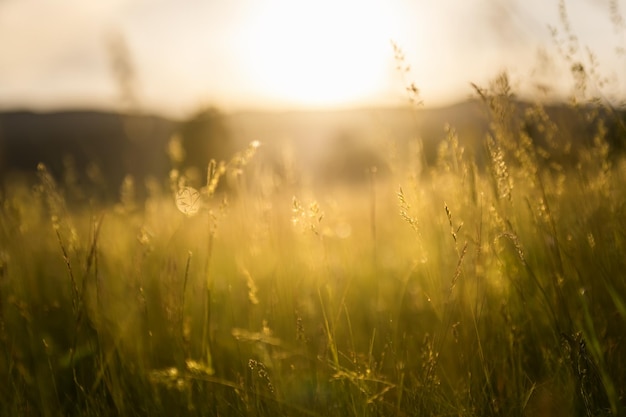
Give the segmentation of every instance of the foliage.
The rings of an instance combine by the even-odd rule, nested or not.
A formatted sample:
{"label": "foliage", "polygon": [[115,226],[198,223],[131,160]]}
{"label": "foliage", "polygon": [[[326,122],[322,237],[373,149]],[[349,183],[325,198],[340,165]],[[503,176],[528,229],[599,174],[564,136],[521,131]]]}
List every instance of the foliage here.
{"label": "foliage", "polygon": [[235,145],[219,111],[214,108],[210,107],[201,109],[181,123],[179,136],[175,140],[179,141],[181,151],[177,158],[172,158],[177,164],[179,169],[198,186],[203,185],[204,178],[201,174],[206,168],[210,159],[221,160],[229,160],[236,151]]}
{"label": "foliage", "polygon": [[[177,415],[323,415],[328,416],[425,415],[493,416],[506,415],[620,415],[626,411],[626,261],[623,256],[626,250],[626,160],[612,155],[601,119],[593,119],[594,135],[579,151],[577,165],[565,165],[550,155],[568,142],[555,139],[550,149],[550,125],[540,104],[523,113],[512,111],[509,80],[504,74],[486,88],[476,87],[491,123],[484,150],[488,163],[484,170],[477,169],[474,157],[480,150],[464,149],[452,126],[440,144],[437,163],[424,166],[419,144],[383,178],[372,174],[370,183],[331,188],[283,187],[264,168],[256,143],[222,163],[209,161],[205,187],[196,189],[181,173],[173,172],[171,195],[154,189],[142,208],[130,196],[114,207],[67,208],[64,193],[43,165],[39,168],[40,184],[34,189],[10,186],[2,202],[0,221],[0,400],[0,414],[36,416]],[[525,127],[531,122],[544,133],[545,147],[537,145]],[[235,185],[229,194],[220,193],[216,185],[225,178]]]}

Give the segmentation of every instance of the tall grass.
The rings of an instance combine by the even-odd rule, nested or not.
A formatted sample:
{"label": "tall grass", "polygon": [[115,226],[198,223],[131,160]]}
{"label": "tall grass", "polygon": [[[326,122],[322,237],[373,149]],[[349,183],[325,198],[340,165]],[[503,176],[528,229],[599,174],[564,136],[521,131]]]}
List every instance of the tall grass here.
{"label": "tall grass", "polygon": [[[445,127],[436,165],[425,166],[419,141],[388,177],[371,171],[362,186],[311,188],[284,184],[265,166],[262,151],[253,146],[225,164],[210,163],[206,188],[194,190],[174,171],[169,189],[153,192],[144,203],[132,199],[132,182],[126,182],[121,203],[113,207],[66,207],[64,192],[42,165],[39,169],[40,181],[36,187],[11,186],[1,203],[0,232],[0,414],[32,416],[284,415],[365,416],[387,415],[524,416],[620,415],[626,412],[626,203],[626,161],[609,149],[602,118],[586,118],[594,135],[572,148],[573,138],[560,137],[540,104],[519,112],[505,74],[486,87],[474,86],[492,123],[483,149],[465,149],[453,126]],[[577,163],[567,165],[552,156],[570,152]],[[542,143],[525,128],[529,122],[544,134]],[[229,180],[229,193],[218,192],[217,183]],[[478,156],[489,162],[477,165]]]}

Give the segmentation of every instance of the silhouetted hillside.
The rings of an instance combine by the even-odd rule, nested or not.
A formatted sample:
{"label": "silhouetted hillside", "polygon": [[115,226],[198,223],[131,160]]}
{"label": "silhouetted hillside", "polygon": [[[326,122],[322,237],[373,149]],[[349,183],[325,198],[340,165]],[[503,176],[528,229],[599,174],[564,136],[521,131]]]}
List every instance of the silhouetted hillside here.
{"label": "silhouetted hillside", "polygon": [[[285,173],[285,162],[288,158],[302,173],[321,182],[365,179],[370,167],[376,165],[381,176],[387,171],[388,151],[391,146],[400,157],[406,156],[410,142],[417,138],[422,139],[425,163],[435,163],[439,143],[446,138],[445,126],[450,126],[456,130],[460,143],[475,159],[480,169],[485,160],[485,139],[494,116],[481,101],[471,100],[447,107],[435,109],[364,109],[326,112],[240,113],[225,116],[211,110],[200,113],[184,123],[150,115],[130,115],[85,111],[71,111],[51,113],[13,112],[0,113],[0,173],[3,184],[17,174],[33,177],[38,163],[43,162],[58,180],[75,180],[79,185],[99,187],[110,198],[116,198],[123,179],[127,174],[132,174],[140,188],[146,178],[154,178],[165,184],[171,166],[167,152],[167,144],[173,133],[185,133],[190,137],[182,143],[194,149],[185,149],[190,163],[227,158],[235,149],[243,149],[250,141],[257,140],[263,144],[263,157],[280,176]],[[624,113],[614,113],[602,108],[573,108],[562,104],[543,107],[556,132],[553,138],[547,138],[545,122],[529,115],[532,105],[525,103],[516,103],[513,111],[518,123],[518,131],[524,131],[538,145],[547,149],[563,163],[575,163],[578,145],[591,142],[601,119],[607,129],[607,140],[613,152],[621,152],[624,148]]]}
{"label": "silhouetted hillside", "polygon": [[0,164],[3,180],[15,174],[32,175],[41,161],[57,179],[62,179],[69,170],[73,172],[79,184],[99,186],[108,196],[115,196],[125,175],[129,174],[140,180],[151,176],[159,178],[166,176],[169,168],[166,150],[167,141],[176,128],[178,123],[160,117],[83,111],[73,111],[50,113],[36,113],[21,111],[0,114]]}
{"label": "silhouetted hillside", "polygon": [[[364,179],[370,163],[384,163],[391,146],[399,158],[406,157],[410,151],[411,143],[418,139],[422,140],[424,163],[435,164],[439,144],[447,137],[446,126],[456,131],[460,145],[473,157],[480,168],[486,163],[486,138],[492,129],[491,125],[495,117],[486,104],[479,100],[469,100],[442,108],[383,108],[320,112],[244,113],[229,116],[227,122],[239,142],[246,140],[258,140],[271,149],[274,158],[281,160],[280,154],[288,150],[296,160],[299,168],[314,172],[314,176],[328,180],[330,171],[338,175],[343,172],[352,178],[357,170]],[[518,102],[513,105],[512,115],[518,124],[512,129],[518,136],[522,131],[555,159],[564,164],[575,165],[579,148],[592,142],[601,119],[607,129],[606,139],[615,154],[624,151],[624,112],[612,112],[602,107],[585,107],[575,108],[562,104],[544,105],[542,109],[548,120],[541,120],[542,115],[530,103]],[[346,170],[338,169],[337,161],[349,162],[353,168]],[[337,157],[336,152],[342,152],[338,142],[350,144],[342,148],[348,155]],[[548,131],[553,127],[554,137],[548,137]],[[385,167],[378,166],[380,172],[385,172]],[[361,157],[361,167],[355,158]],[[372,153],[378,154],[378,158],[373,158]],[[329,148],[336,154],[330,155]]]}

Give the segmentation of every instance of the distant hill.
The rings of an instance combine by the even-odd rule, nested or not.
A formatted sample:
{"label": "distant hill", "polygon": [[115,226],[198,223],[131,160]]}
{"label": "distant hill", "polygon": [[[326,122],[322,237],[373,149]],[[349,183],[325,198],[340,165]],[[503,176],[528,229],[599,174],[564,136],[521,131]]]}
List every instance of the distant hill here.
{"label": "distant hill", "polygon": [[37,113],[25,111],[0,113],[0,170],[3,181],[18,174],[29,176],[35,172],[38,163],[43,162],[56,178],[63,178],[68,169],[73,170],[82,184],[97,183],[109,194],[115,195],[125,175],[130,174],[138,178],[150,176],[162,177],[168,174],[168,163],[166,148],[167,141],[177,127],[177,122],[153,115],[131,115],[86,111],[68,111],[48,113]]}
{"label": "distant hill", "polygon": [[[456,129],[461,144],[474,154],[480,166],[484,157],[484,140],[489,128],[489,117],[484,104],[475,99],[438,109],[404,109],[387,108],[321,112],[239,113],[221,116],[235,148],[241,149],[254,139],[263,143],[265,157],[278,167],[284,163],[285,152],[289,152],[299,168],[326,181],[348,177],[357,180],[368,165],[377,165],[384,171],[386,146],[392,143],[400,154],[404,153],[406,144],[416,138],[422,138],[426,162],[434,162],[438,144],[446,135],[444,126],[449,125]],[[43,162],[59,180],[71,170],[80,184],[101,186],[110,197],[115,197],[125,175],[130,174],[140,183],[147,177],[166,180],[170,167],[167,151],[168,140],[181,127],[181,122],[153,115],[133,115],[88,111],[68,111],[45,113],[16,111],[0,113],[0,177],[4,183],[17,175],[33,177],[38,163]],[[576,109],[562,105],[545,106],[547,113],[558,128],[558,140],[569,140],[575,144],[592,138],[588,123]],[[609,139],[614,150],[620,150],[624,148],[623,113],[611,115],[601,111],[607,122]],[[542,133],[527,124],[528,133],[540,142]],[[519,102],[516,109],[521,116],[530,105]]]}
{"label": "distant hill", "polygon": [[[246,140],[258,140],[278,153],[285,148],[290,149],[298,160],[300,167],[315,171],[317,175],[324,175],[329,150],[338,151],[336,144],[340,142],[349,143],[351,152],[357,147],[381,155],[388,151],[389,146],[396,147],[395,152],[402,156],[407,154],[409,143],[417,138],[422,141],[425,162],[431,164],[435,162],[439,145],[446,136],[445,126],[449,126],[456,131],[460,144],[473,155],[479,167],[485,163],[486,153],[485,139],[490,130],[491,116],[485,104],[478,100],[470,100],[440,108],[384,108],[360,109],[330,112],[243,113],[229,116],[227,121],[235,136],[242,143]],[[614,153],[622,152],[625,148],[626,131],[624,127],[625,112],[612,112],[602,107],[594,108],[586,107],[576,108],[562,104],[550,104],[542,107],[556,128],[555,144],[571,144],[567,151],[550,149],[554,157],[563,163],[574,163],[579,145],[591,143],[598,124],[589,118],[593,109],[604,120],[607,130],[607,139]],[[519,101],[514,107],[520,126],[538,145],[546,148],[555,145],[546,143],[545,133],[536,121],[525,115],[534,105]]]}

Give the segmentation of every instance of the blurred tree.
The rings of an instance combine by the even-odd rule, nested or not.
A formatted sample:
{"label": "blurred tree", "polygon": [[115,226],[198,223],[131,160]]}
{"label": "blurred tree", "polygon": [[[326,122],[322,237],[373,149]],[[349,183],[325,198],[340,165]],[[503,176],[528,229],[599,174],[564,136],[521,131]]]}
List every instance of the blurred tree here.
{"label": "blurred tree", "polygon": [[356,136],[350,132],[340,131],[331,142],[326,154],[320,164],[321,172],[320,178],[326,182],[360,182],[368,179],[372,168],[376,168],[378,172],[385,174],[388,172],[388,168],[381,154],[370,144],[363,142],[362,138]]}
{"label": "blurred tree", "polygon": [[178,167],[193,185],[199,186],[206,184],[206,175],[208,163],[212,159],[219,161],[227,161],[231,159],[237,150],[223,116],[216,108],[208,107],[199,110],[188,119],[182,122],[179,131],[181,144],[184,151],[184,158]]}

